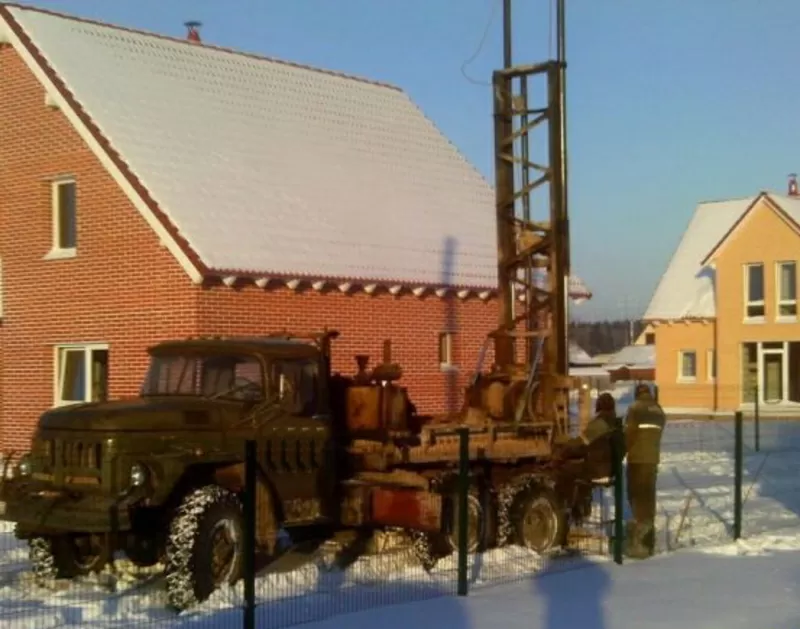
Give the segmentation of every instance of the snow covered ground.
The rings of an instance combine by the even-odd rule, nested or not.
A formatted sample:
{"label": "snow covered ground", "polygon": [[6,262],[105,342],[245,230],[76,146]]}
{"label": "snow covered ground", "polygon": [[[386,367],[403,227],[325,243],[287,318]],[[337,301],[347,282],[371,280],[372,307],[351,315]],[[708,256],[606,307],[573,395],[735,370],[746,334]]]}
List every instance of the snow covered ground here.
{"label": "snow covered ground", "polygon": [[[258,581],[259,627],[268,628],[321,620],[348,612],[360,612],[358,617],[331,619],[324,627],[369,626],[379,623],[385,628],[417,626],[489,627],[502,612],[503,626],[563,628],[695,626],[699,627],[768,625],[773,628],[800,626],[797,583],[800,578],[800,421],[762,422],[761,453],[752,452],[752,426],[746,426],[743,541],[730,544],[733,519],[733,426],[725,421],[671,421],[666,430],[659,482],[659,558],[617,566],[605,559],[574,557],[547,561],[519,548],[503,548],[472,559],[470,567],[471,595],[466,599],[453,598],[456,582],[455,558],[441,562],[429,575],[416,565],[408,551],[399,550],[382,557],[361,558],[346,573],[327,568],[323,556],[293,571],[261,575]],[[53,627],[131,627],[155,624],[172,627],[240,627],[242,586],[221,591],[197,609],[178,617],[166,610],[163,585],[157,576],[125,577],[111,593],[105,576],[48,590],[35,587],[27,571],[27,551],[6,528],[0,534],[0,626],[46,629]],[[428,598],[440,600],[404,606],[402,614],[390,606]],[[610,492],[596,508],[608,512],[611,507]]]}
{"label": "snow covered ground", "polygon": [[343,629],[347,627],[380,627],[384,629],[438,629],[445,627],[456,629],[639,629],[751,629],[763,627],[773,629],[797,629],[800,623],[800,535],[765,536],[737,543],[697,550],[686,550],[620,566],[604,561],[585,561],[581,569],[544,575],[495,588],[480,589],[466,598],[446,597],[414,604],[378,609],[306,625],[303,629]]}

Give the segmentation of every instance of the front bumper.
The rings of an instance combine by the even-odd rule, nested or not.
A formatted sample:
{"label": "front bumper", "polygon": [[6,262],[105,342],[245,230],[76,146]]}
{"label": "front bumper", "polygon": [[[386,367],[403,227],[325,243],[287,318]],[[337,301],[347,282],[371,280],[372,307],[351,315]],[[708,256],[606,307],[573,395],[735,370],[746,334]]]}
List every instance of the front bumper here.
{"label": "front bumper", "polygon": [[24,479],[12,479],[1,484],[0,500],[6,504],[0,519],[17,523],[17,536],[22,538],[32,535],[56,534],[63,532],[108,533],[124,532],[131,529],[131,507],[135,500],[131,497],[118,498],[67,488],[57,488],[45,483]]}

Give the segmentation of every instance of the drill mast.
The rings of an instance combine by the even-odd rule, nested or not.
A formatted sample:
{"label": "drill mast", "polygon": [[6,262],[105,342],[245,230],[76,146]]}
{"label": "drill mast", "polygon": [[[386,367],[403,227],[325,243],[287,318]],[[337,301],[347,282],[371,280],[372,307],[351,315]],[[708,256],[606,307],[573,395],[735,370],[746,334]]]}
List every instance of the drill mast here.
{"label": "drill mast", "polygon": [[567,324],[568,317],[569,237],[566,190],[564,16],[564,0],[557,0],[557,59],[534,65],[512,65],[510,39],[510,0],[504,0],[504,68],[493,72],[499,299],[499,328],[494,332],[495,372],[516,394],[513,406],[516,422],[555,423],[556,433],[568,431],[568,396],[569,390]]}

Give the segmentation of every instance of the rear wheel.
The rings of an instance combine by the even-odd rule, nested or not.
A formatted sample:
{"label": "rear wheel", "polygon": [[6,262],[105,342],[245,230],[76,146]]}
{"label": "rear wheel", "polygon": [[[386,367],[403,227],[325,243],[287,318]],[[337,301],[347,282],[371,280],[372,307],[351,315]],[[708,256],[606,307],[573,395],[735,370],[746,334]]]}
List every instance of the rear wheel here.
{"label": "rear wheel", "polygon": [[550,551],[564,544],[567,532],[567,518],[561,501],[551,489],[534,484],[517,494],[512,510],[512,524],[515,542],[540,554]]}
{"label": "rear wheel", "polygon": [[[472,486],[467,496],[467,552],[472,553],[481,552],[493,544],[496,533],[497,511],[494,497],[487,487]],[[459,495],[455,490],[450,497],[450,506],[447,522],[446,542],[452,552],[457,552],[459,545]]]}

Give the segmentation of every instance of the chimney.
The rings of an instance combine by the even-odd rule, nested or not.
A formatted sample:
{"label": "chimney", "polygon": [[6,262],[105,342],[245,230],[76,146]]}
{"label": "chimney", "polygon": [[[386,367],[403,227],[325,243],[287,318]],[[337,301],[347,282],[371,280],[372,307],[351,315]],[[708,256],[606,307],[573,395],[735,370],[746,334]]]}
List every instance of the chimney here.
{"label": "chimney", "polygon": [[188,21],[184,23],[188,30],[187,35],[187,39],[192,42],[201,43],[201,40],[198,29],[203,25],[200,21]]}
{"label": "chimney", "polygon": [[797,174],[793,173],[789,175],[788,188],[788,195],[794,197],[800,196],[798,191]]}

